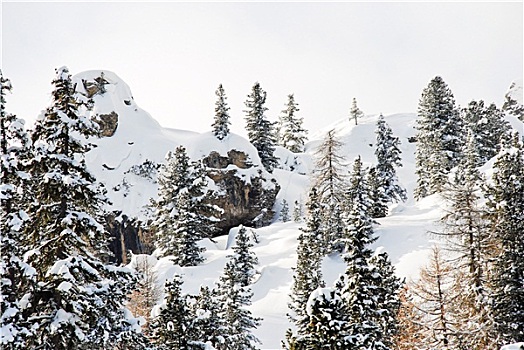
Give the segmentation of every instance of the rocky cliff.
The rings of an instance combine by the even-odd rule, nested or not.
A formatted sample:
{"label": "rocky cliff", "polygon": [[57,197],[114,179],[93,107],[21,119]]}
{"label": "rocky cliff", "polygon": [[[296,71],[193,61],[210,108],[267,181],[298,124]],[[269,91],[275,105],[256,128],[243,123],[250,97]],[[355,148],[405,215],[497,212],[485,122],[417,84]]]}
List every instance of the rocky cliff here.
{"label": "rocky cliff", "polygon": [[244,152],[232,149],[227,152],[227,156],[223,156],[214,151],[202,160],[207,170],[207,175],[220,190],[212,194],[207,202],[220,208],[218,215],[219,221],[215,224],[222,234],[227,234],[230,228],[235,227],[241,224],[246,226],[257,227],[268,225],[272,220],[274,215],[273,206],[280,188],[275,179],[266,177],[261,169],[256,169],[252,171],[254,167],[249,158]]}
{"label": "rocky cliff", "polygon": [[[151,212],[148,207],[151,198],[157,198],[157,171],[167,152],[173,150],[180,145],[184,146],[193,160],[203,160],[210,182],[210,194],[206,200],[217,209],[217,233],[226,235],[230,228],[243,224],[249,226],[264,226],[272,221],[274,214],[273,207],[280,188],[273,176],[266,172],[260,161],[256,150],[245,138],[232,134],[222,140],[218,140],[210,133],[199,133],[164,128],[136,104],[129,88],[116,74],[108,71],[88,71],[76,75],[78,89],[94,100],[93,118],[100,126],[99,138],[93,142],[97,145],[87,156],[89,167],[100,181],[105,184],[112,204],[107,209],[110,213],[107,224],[115,239],[112,246],[118,261],[124,261],[126,249],[136,253],[150,253],[152,242],[144,242],[144,237],[149,235],[140,228],[148,220]],[[210,126],[214,118],[210,115]]]}

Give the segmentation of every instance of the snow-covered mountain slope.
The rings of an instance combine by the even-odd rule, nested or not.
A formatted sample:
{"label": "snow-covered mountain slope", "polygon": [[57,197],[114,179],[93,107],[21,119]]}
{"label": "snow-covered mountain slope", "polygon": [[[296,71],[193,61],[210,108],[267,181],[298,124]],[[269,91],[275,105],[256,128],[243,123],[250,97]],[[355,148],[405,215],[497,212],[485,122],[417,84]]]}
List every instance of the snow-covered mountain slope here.
{"label": "snow-covered mountain slope", "polygon": [[[217,140],[208,132],[200,133],[162,128],[149,114],[138,107],[133,100],[129,87],[113,73],[104,71],[107,93],[94,95],[96,114],[118,113],[119,119],[118,126],[114,135],[96,140],[97,148],[88,154],[88,164],[100,180],[106,184],[114,209],[121,210],[129,216],[143,216],[143,205],[148,203],[150,197],[156,197],[157,188],[153,178],[147,178],[137,174],[131,170],[149,160],[157,165],[163,162],[166,153],[181,144],[186,147],[190,156],[196,159],[214,150],[222,154],[232,148],[246,151],[254,164],[261,164],[256,151],[248,141],[237,135],[233,135],[221,142]],[[386,114],[385,119],[401,142],[403,167],[397,169],[400,182],[408,190],[408,201],[390,206],[390,215],[379,220],[375,230],[378,237],[375,247],[388,252],[400,277],[416,277],[420,266],[425,264],[429,250],[437,239],[427,232],[437,229],[436,223],[442,215],[443,201],[437,194],[419,201],[413,200],[413,190],[416,184],[415,169],[415,144],[408,141],[414,134],[415,114]],[[291,268],[295,266],[297,241],[302,223],[289,222],[283,223],[276,220],[273,224],[256,230],[259,240],[253,249],[259,260],[257,280],[252,286],[254,294],[251,309],[255,316],[263,318],[262,323],[255,333],[262,343],[261,349],[279,349],[286,330],[291,326],[286,317],[293,272]],[[296,199],[305,204],[310,183],[310,175],[314,167],[314,153],[327,131],[334,129],[344,145],[342,152],[346,158],[348,173],[355,157],[360,155],[365,165],[374,163],[375,126],[379,115],[369,115],[360,119],[358,125],[346,119],[333,124],[311,135],[304,154],[293,154],[283,148],[277,148],[276,154],[281,160],[281,169],[275,169],[273,174],[281,188],[274,209],[278,214],[283,198],[289,203],[291,212]],[[184,276],[184,291],[197,294],[201,285],[213,286],[221,274],[228,255],[232,253],[231,246],[236,229],[232,229],[229,236],[217,237],[214,242],[206,239],[200,243],[206,248],[204,263],[198,266],[181,268],[173,265],[168,258],[157,259],[153,256],[134,256],[134,260],[149,258],[154,267],[161,285],[176,273]],[[338,255],[325,257],[323,264],[323,274],[328,286],[346,268]],[[101,71],[90,71],[76,76],[91,81],[100,76]],[[522,123],[512,116],[511,123],[518,130],[522,130]],[[213,116],[209,116],[211,126]]]}
{"label": "snow-covered mountain slope", "polygon": [[[397,268],[398,275],[408,278],[417,274],[420,266],[425,263],[427,254],[432,244],[432,238],[426,231],[435,229],[435,221],[441,217],[441,199],[437,196],[432,196],[418,202],[413,201],[411,193],[415,184],[414,175],[414,144],[408,143],[408,138],[414,134],[412,127],[415,119],[415,114],[398,114],[385,117],[396,135],[402,140],[403,162],[404,166],[399,170],[400,181],[409,191],[409,200],[405,203],[393,205],[389,216],[378,220],[380,224],[376,228],[378,239],[375,246],[388,252]],[[284,339],[285,332],[290,326],[286,316],[293,273],[291,269],[296,263],[296,254],[297,240],[302,224],[293,222],[276,222],[268,227],[255,229],[260,241],[253,248],[259,259],[258,278],[252,287],[254,294],[251,309],[255,316],[263,318],[262,324],[255,332],[261,341],[264,349],[280,349],[280,340]],[[212,287],[220,275],[227,260],[226,256],[232,252],[228,243],[232,241],[236,230],[232,230],[229,237],[218,237],[215,244],[207,240],[201,243],[206,247],[206,262],[199,266],[182,268],[175,266],[166,258],[156,261],[155,269],[159,276],[160,283],[173,277],[173,273],[184,273],[184,290],[189,293],[198,293],[201,283]],[[365,163],[370,164],[374,162],[375,124],[378,116],[363,117],[356,127],[346,119],[318,132],[318,138],[308,143],[306,154],[300,156],[306,170],[312,170],[312,155],[325,131],[335,128],[344,145],[343,152],[346,157],[349,171],[354,158],[360,154]],[[306,200],[309,183],[308,176],[283,170],[275,170],[274,174],[282,188],[277,200],[285,199],[291,204],[297,199]],[[331,284],[346,268],[339,256],[335,255],[324,258],[323,272],[327,285]]]}
{"label": "snow-covered mountain slope", "polygon": [[[75,75],[74,79],[79,82],[83,81],[91,84],[101,77],[105,80],[103,93],[95,93],[92,97],[94,104],[93,114],[98,116],[116,113],[118,119],[114,135],[91,140],[97,147],[88,153],[86,158],[91,170],[106,187],[112,204],[111,209],[121,211],[129,217],[137,217],[142,220],[145,215],[145,208],[150,202],[150,198],[157,198],[157,186],[156,179],[158,166],[164,162],[166,154],[181,145],[185,147],[190,158],[200,159],[214,151],[222,155],[233,149],[239,150],[246,154],[253,165],[252,171],[262,170],[267,177],[271,177],[264,170],[255,147],[243,137],[232,134],[220,142],[211,132],[203,133],[164,128],[144,110],[137,106],[126,83],[115,74],[108,71],[92,70]],[[249,175],[245,169],[242,175]],[[210,126],[214,116],[210,116]]]}

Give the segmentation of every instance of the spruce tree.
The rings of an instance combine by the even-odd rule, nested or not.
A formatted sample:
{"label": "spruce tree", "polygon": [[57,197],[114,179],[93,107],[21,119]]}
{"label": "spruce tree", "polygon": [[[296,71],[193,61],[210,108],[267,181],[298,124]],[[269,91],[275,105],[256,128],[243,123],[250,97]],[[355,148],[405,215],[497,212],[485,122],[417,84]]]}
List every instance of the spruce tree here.
{"label": "spruce tree", "polygon": [[524,208],[524,148],[517,132],[514,132],[512,136],[504,142],[494,164],[494,171],[492,181],[487,190],[488,198],[489,218],[492,228],[491,233],[495,238],[499,249],[494,259],[490,282],[492,286],[492,313],[500,345],[524,340],[524,241],[523,236]]}
{"label": "spruce tree", "polygon": [[293,221],[296,222],[301,222],[302,220],[303,215],[302,208],[302,202],[299,200],[295,200],[294,204],[293,213]]}
{"label": "spruce tree", "polygon": [[289,212],[289,206],[286,200],[284,198],[281,203],[280,219],[282,222],[286,222],[290,221]]}
{"label": "spruce tree", "polygon": [[369,187],[369,195],[372,203],[371,216],[374,218],[379,218],[387,216],[388,212],[388,203],[389,201],[384,192],[384,189],[381,185],[381,180],[377,174],[376,167],[372,166],[367,172],[367,180]]}
{"label": "spruce tree", "polygon": [[376,143],[375,154],[377,161],[376,170],[377,180],[387,202],[396,202],[407,200],[406,191],[399,184],[395,168],[402,167],[401,159],[400,141],[398,137],[393,136],[392,130],[385,120],[381,113],[377,122],[375,134],[376,134]]}
{"label": "spruce tree", "polygon": [[503,136],[509,132],[510,127],[508,123],[504,118],[504,113],[497,108],[495,104],[491,104],[485,107],[483,100],[477,101],[471,101],[466,108],[463,109],[463,117],[468,129],[472,130],[477,146],[478,158],[476,166],[480,166],[496,155],[500,149],[500,143]]}
{"label": "spruce tree", "polygon": [[165,163],[161,165],[161,169],[158,178],[158,199],[151,202],[155,210],[152,226],[156,232],[157,239],[154,245],[166,255],[173,255],[177,250],[173,243],[173,232],[174,220],[171,213],[175,210],[175,204],[179,194],[183,189],[187,189],[190,185],[189,160],[184,147],[181,146],[176,149],[174,153],[170,151],[166,155]]}
{"label": "spruce tree", "polygon": [[103,349],[122,345],[146,348],[146,340],[135,330],[136,320],[130,318],[130,313],[124,308],[124,304],[136,281],[128,269],[115,267],[104,263],[109,255],[107,245],[110,240],[110,235],[99,222],[102,215],[102,205],[107,202],[104,191],[86,167],[84,155],[91,147],[84,138],[97,134],[96,125],[85,112],[89,101],[77,92],[67,68],[59,68],[53,83],[52,104],[36,122],[32,135],[35,153],[30,169],[32,189],[35,199],[28,208],[29,222],[24,232],[28,251],[25,256],[36,269],[38,282],[26,296],[27,302],[21,313],[31,331],[26,337],[28,348],[72,349],[79,348]]}
{"label": "spruce tree", "polygon": [[347,324],[346,306],[344,301],[340,294],[340,290],[336,288],[319,288],[312,292],[308,302],[306,311],[308,319],[304,336],[297,336],[290,339],[295,349],[347,349],[351,347],[348,335],[346,332]]}
{"label": "spruce tree", "polygon": [[347,266],[343,275],[336,281],[335,285],[346,304],[347,325],[344,331],[348,334],[346,338],[351,348],[387,349],[383,342],[385,336],[380,323],[377,321],[380,308],[375,271],[369,263],[373,253],[369,246],[376,240],[373,230],[373,220],[370,214],[371,203],[368,198],[366,184],[362,176],[358,179],[359,169],[362,165],[357,157],[354,166],[352,182],[359,185],[353,185],[352,203],[348,215],[343,237],[340,241],[344,246],[344,253],[343,258]]}
{"label": "spruce tree", "polygon": [[197,218],[198,215],[192,209],[192,198],[188,191],[182,191],[176,200],[172,216],[174,223],[171,228],[172,232],[171,242],[173,249],[172,254],[173,256],[172,261],[180,266],[196,266],[204,261],[202,254],[205,249],[198,246],[198,241],[202,238],[199,233],[200,224]]}
{"label": "spruce tree", "polygon": [[423,90],[418,109],[418,118],[416,122],[417,136],[416,163],[417,185],[415,192],[415,198],[422,198],[441,191],[446,183],[448,175],[452,168],[456,166],[461,156],[461,151],[464,140],[463,123],[457,110],[452,92],[442,78],[438,76],[431,80],[427,87]]}
{"label": "spruce tree", "polygon": [[344,210],[345,213],[350,213],[354,207],[355,207],[363,211],[362,214],[372,216],[373,208],[373,203],[370,196],[370,190],[367,178],[366,169],[363,168],[363,164],[360,156],[354,159],[353,166],[348,181],[347,187],[344,194],[345,195]]}
{"label": "spruce tree", "polygon": [[222,85],[221,83],[215,93],[217,97],[217,101],[215,103],[215,117],[214,122],[212,125],[214,134],[219,140],[223,140],[230,133],[229,126],[231,124],[229,120],[230,117],[228,112],[230,108],[227,105],[225,92]]}
{"label": "spruce tree", "polygon": [[381,341],[388,348],[394,348],[395,339],[402,330],[399,325],[398,316],[401,304],[400,295],[402,284],[401,280],[396,276],[395,269],[391,262],[390,258],[386,252],[381,252],[373,256],[369,261],[371,267],[373,272],[373,280],[376,290],[375,295],[377,304],[376,323],[380,326],[383,337]]}
{"label": "spruce tree", "polygon": [[217,301],[216,291],[206,286],[201,286],[199,293],[196,297],[196,301],[192,307],[192,314],[194,318],[191,324],[191,328],[194,332],[192,345],[197,348],[206,349],[206,344],[210,344],[216,349],[223,339],[222,335],[224,327],[224,323],[220,317],[220,306]]}
{"label": "spruce tree", "polygon": [[297,266],[293,268],[294,274],[290,297],[291,301],[288,305],[291,311],[288,315],[289,319],[295,323],[298,335],[303,337],[306,333],[306,326],[309,321],[306,312],[307,302],[311,293],[318,288],[324,286],[321,270],[321,247],[323,236],[321,231],[320,210],[316,189],[312,188],[309,194],[309,200],[307,204],[308,214],[305,228],[301,228],[302,233],[300,234],[298,239],[299,243],[297,247]]}
{"label": "spruce tree", "polygon": [[252,250],[253,244],[250,237],[254,237],[254,234],[251,230],[251,235],[249,235],[247,230],[244,226],[240,225],[237,233],[235,239],[236,244],[232,248],[234,254],[229,256],[235,265],[237,278],[235,282],[240,284],[240,286],[245,287],[249,286],[253,281],[256,274],[256,269],[255,267],[258,263],[258,259]]}
{"label": "spruce tree", "polygon": [[182,350],[191,349],[189,344],[191,340],[189,337],[188,331],[191,321],[188,307],[186,297],[182,292],[183,279],[178,275],[175,275],[171,281],[167,281],[165,285],[165,291],[166,295],[165,302],[161,307],[160,313],[154,318],[150,326],[151,334],[151,339],[158,349],[175,350]]}
{"label": "spruce tree", "polygon": [[248,95],[248,98],[245,102],[246,110],[243,111],[246,113],[246,128],[249,140],[257,150],[257,151],[262,163],[268,172],[271,172],[278,164],[278,159],[274,154],[276,142],[276,137],[273,123],[270,122],[265,115],[267,109],[264,105],[266,100],[266,93],[257,81],[252,88],[251,94]]}
{"label": "spruce tree", "polygon": [[364,115],[364,113],[358,108],[356,98],[353,98],[352,102],[352,106],[350,110],[350,122],[352,119],[355,123],[355,125],[358,125],[358,119],[362,118]]}
{"label": "spruce tree", "polygon": [[0,272],[2,278],[0,284],[1,289],[0,304],[0,328],[4,331],[0,332],[0,345],[10,349],[26,348],[23,341],[23,334],[28,331],[22,327],[20,299],[34,282],[34,276],[35,270],[23,260],[22,232],[28,219],[25,209],[28,205],[27,190],[28,175],[25,171],[26,163],[30,157],[30,140],[24,128],[24,121],[7,112],[5,106],[6,102],[5,95],[12,90],[10,80],[4,78],[0,69],[0,172],[1,176],[0,191]]}
{"label": "spruce tree", "polygon": [[200,239],[212,236],[213,230],[208,214],[207,208],[202,202],[207,181],[204,169],[199,161],[191,162],[183,145],[176,148],[175,153],[169,152],[166,157],[166,163],[162,166],[159,178],[158,199],[152,203],[155,209],[152,225],[157,233],[157,238],[156,246],[163,255],[172,255],[175,263],[181,266],[194,266],[204,261],[200,254],[204,251],[196,244]]}
{"label": "spruce tree", "polygon": [[252,314],[246,307],[251,304],[252,292],[250,286],[253,280],[254,274],[254,266],[257,262],[256,256],[249,250],[253,245],[249,241],[249,237],[245,228],[241,227],[236,236],[236,245],[233,249],[235,254],[229,256],[230,260],[226,263],[223,274],[220,278],[217,289],[217,299],[222,307],[219,313],[219,317],[223,323],[223,334],[224,342],[217,345],[217,349],[222,350],[235,350],[256,349],[256,345],[259,341],[251,330],[260,324],[260,319],[252,316]]}
{"label": "spruce tree", "polygon": [[279,144],[283,147],[294,153],[299,153],[304,152],[304,145],[307,139],[307,132],[303,127],[303,118],[295,116],[295,113],[299,111],[298,107],[298,103],[295,102],[294,95],[291,93],[288,97],[288,101],[286,105],[286,109],[283,110],[280,117],[279,128]]}

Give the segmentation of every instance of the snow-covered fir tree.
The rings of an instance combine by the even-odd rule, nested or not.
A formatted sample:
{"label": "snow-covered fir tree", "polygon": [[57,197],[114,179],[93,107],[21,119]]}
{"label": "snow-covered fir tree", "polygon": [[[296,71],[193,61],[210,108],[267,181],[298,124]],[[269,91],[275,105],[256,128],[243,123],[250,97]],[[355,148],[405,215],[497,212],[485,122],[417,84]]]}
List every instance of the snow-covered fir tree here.
{"label": "snow-covered fir tree", "polygon": [[350,213],[354,206],[360,207],[364,210],[366,215],[372,216],[371,214],[373,210],[373,203],[370,197],[370,191],[369,184],[367,180],[367,172],[365,168],[363,168],[363,164],[360,156],[355,158],[347,183],[344,194],[345,196],[344,209],[345,213]]}
{"label": "snow-covered fir tree", "polygon": [[186,298],[182,291],[183,279],[178,275],[174,275],[173,279],[165,283],[165,291],[166,295],[164,303],[161,305],[159,314],[155,317],[150,325],[151,339],[158,349],[173,350],[182,350],[193,349],[190,345],[191,339],[191,332],[189,332],[191,322],[192,322]]}
{"label": "snow-covered fir tree", "polygon": [[279,123],[279,144],[283,147],[294,153],[299,153],[304,152],[304,145],[307,140],[307,132],[303,127],[303,118],[295,115],[295,113],[299,111],[298,107],[298,103],[295,102],[294,95],[290,94],[288,97],[288,101],[285,108],[282,112]]}
{"label": "snow-covered fir tree", "polygon": [[255,272],[254,267],[256,263],[256,257],[250,250],[253,244],[249,242],[249,237],[246,229],[242,227],[238,232],[236,238],[236,245],[233,249],[235,254],[229,256],[230,260],[226,263],[223,274],[220,278],[217,288],[217,299],[221,306],[219,316],[223,323],[222,334],[224,341],[215,347],[220,350],[240,350],[257,349],[257,344],[261,342],[251,331],[260,325],[260,319],[254,317],[246,307],[250,305],[253,294],[250,287]]}
{"label": "snow-covered fir tree", "polygon": [[191,345],[196,349],[204,349],[209,350],[205,347],[210,345],[216,348],[220,344],[224,342],[224,338],[222,332],[225,326],[223,321],[220,317],[220,311],[221,305],[219,305],[217,300],[216,291],[206,286],[201,286],[199,293],[196,297],[194,304],[190,305],[192,311],[193,319],[191,324],[191,328],[194,333]]}
{"label": "snow-covered fir tree", "polygon": [[447,180],[448,175],[452,168],[456,166],[460,159],[465,136],[463,130],[464,126],[451,91],[442,78],[438,76],[431,80],[427,87],[423,90],[418,109],[418,118],[416,122],[417,133],[416,164],[417,186],[415,190],[415,198],[422,198],[441,191]]}
{"label": "snow-covered fir tree", "polygon": [[295,200],[293,210],[293,221],[296,222],[301,222],[303,217],[303,215],[302,202],[299,200]]}
{"label": "snow-covered fir tree", "polygon": [[288,332],[286,342],[283,344],[285,349],[291,350],[308,349],[347,349],[349,345],[345,331],[347,325],[346,306],[339,292],[339,289],[333,288],[318,288],[312,292],[307,302],[306,308],[307,322],[305,325],[305,329],[302,335],[293,335]]}
{"label": "snow-covered fir tree", "polygon": [[215,103],[215,117],[214,122],[212,125],[214,134],[219,140],[223,140],[230,133],[229,126],[231,124],[229,120],[229,108],[226,101],[227,98],[222,84],[221,83],[215,93],[217,97],[217,101]]}
{"label": "snow-covered fir tree", "polygon": [[256,274],[256,266],[258,263],[258,259],[251,249],[254,245],[250,239],[255,236],[255,233],[250,230],[250,234],[248,231],[243,225],[240,225],[235,238],[235,245],[232,247],[233,253],[230,257],[235,264],[237,278],[236,283],[243,287],[249,286],[253,281]]}
{"label": "snow-covered fir tree", "polygon": [[204,206],[201,201],[204,195],[204,188],[207,182],[205,173],[200,162],[191,162],[183,146],[178,146],[174,153],[168,152],[165,163],[162,167],[158,179],[158,199],[153,204],[155,211],[152,225],[157,233],[156,247],[160,250],[163,255],[172,255],[175,262],[181,266],[195,266],[203,261],[201,254],[203,250],[196,243],[201,239],[212,235],[212,226],[210,220],[206,215]]}
{"label": "snow-covered fir tree", "polygon": [[373,235],[373,220],[370,215],[371,203],[361,169],[360,159],[356,158],[353,175],[358,173],[362,178],[355,182],[353,201],[346,218],[345,235],[339,240],[344,246],[344,260],[347,265],[345,273],[337,280],[332,288],[319,288],[310,293],[305,309],[301,310],[303,321],[297,324],[298,334],[288,331],[286,341],[283,345],[287,349],[389,349],[397,330],[396,325],[396,312],[399,306],[398,291],[400,284],[386,254],[381,254],[372,259],[373,253],[369,246],[376,239]]}
{"label": "snow-covered fir tree", "polygon": [[373,226],[374,222],[370,214],[372,204],[368,196],[368,191],[363,175],[357,176],[361,167],[360,158],[356,158],[352,176],[353,187],[352,201],[346,222],[344,236],[340,241],[344,246],[343,258],[347,266],[345,272],[335,283],[334,287],[338,290],[346,305],[346,324],[343,329],[346,335],[347,348],[378,349],[388,349],[384,341],[385,336],[380,319],[381,304],[378,299],[378,290],[375,271],[369,262],[373,254],[369,246],[375,241]]}
{"label": "snow-covered fir tree", "polygon": [[376,321],[379,325],[383,335],[382,342],[387,348],[392,349],[394,348],[395,339],[401,330],[399,324],[397,316],[400,309],[400,293],[402,286],[402,281],[396,275],[394,266],[392,264],[387,252],[381,252],[375,255],[368,261],[373,272],[374,283],[376,290],[375,294],[377,305]]}
{"label": "snow-covered fir tree", "polygon": [[316,163],[312,182],[318,193],[318,200],[321,207],[323,232],[324,236],[324,252],[331,252],[334,244],[338,238],[340,238],[343,230],[342,215],[343,207],[346,200],[345,195],[347,184],[347,177],[344,171],[345,165],[344,163],[345,159],[341,154],[341,150],[343,143],[336,137],[335,130],[330,130],[320,145],[315,153]]}
{"label": "snow-covered fir tree", "polygon": [[189,169],[189,160],[184,147],[181,146],[176,149],[174,153],[170,151],[166,155],[164,164],[162,164],[158,178],[158,200],[152,201],[152,205],[155,210],[152,226],[156,232],[157,239],[154,245],[166,255],[173,255],[176,250],[172,242],[174,221],[172,214],[175,209],[175,203],[181,190],[191,187]]}
{"label": "snow-covered fir tree", "polygon": [[6,112],[6,94],[13,89],[9,79],[4,78],[0,69],[0,176],[0,270],[1,279],[0,314],[0,347],[8,349],[19,349],[26,348],[23,338],[24,334],[27,330],[23,328],[20,310],[20,300],[34,282],[35,270],[22,259],[24,254],[22,235],[28,217],[25,209],[29,199],[22,194],[27,192],[28,175],[24,170],[30,157],[30,140],[24,128],[24,120],[18,118],[13,114]]}
{"label": "snow-covered fir tree", "polygon": [[373,218],[379,218],[387,216],[388,212],[388,205],[389,201],[384,193],[384,189],[381,185],[381,179],[378,177],[376,167],[372,166],[367,170],[367,181],[369,188],[369,194],[372,204],[371,214]]}
{"label": "snow-covered fir tree", "polygon": [[388,202],[394,202],[405,201],[407,198],[405,189],[400,186],[395,168],[402,167],[401,158],[400,141],[398,137],[393,136],[392,130],[385,120],[384,116],[381,114],[378,119],[375,132],[376,136],[375,156],[377,160],[376,171],[379,182],[384,194],[385,198]]}
{"label": "snow-covered fir tree", "polygon": [[364,114],[359,108],[357,105],[357,101],[355,97],[354,99],[353,97],[352,104],[349,114],[350,112],[350,121],[353,120],[356,126],[357,124],[358,126],[358,119],[362,118],[364,115]]}
{"label": "snow-covered fir tree", "polygon": [[309,321],[306,312],[307,301],[312,292],[318,288],[324,286],[321,270],[321,246],[323,243],[323,237],[321,227],[320,215],[321,211],[319,203],[316,188],[311,188],[307,205],[308,214],[306,221],[306,227],[301,229],[302,233],[298,236],[297,257],[297,263],[295,268],[293,268],[294,273],[290,296],[291,301],[288,305],[291,311],[288,315],[289,319],[294,323],[299,337],[306,335],[306,326]]}
{"label": "snow-covered fir tree", "polygon": [[189,192],[184,190],[180,192],[176,200],[172,214],[173,225],[171,228],[172,235],[170,243],[172,247],[173,262],[181,266],[196,266],[204,261],[202,254],[205,249],[199,246],[198,241],[203,237],[198,233],[201,227],[201,223],[198,219],[198,215],[193,209],[193,201]]}
{"label": "snow-covered fir tree", "polygon": [[487,192],[489,215],[493,235],[499,248],[495,256],[490,279],[492,291],[492,315],[494,319],[498,337],[499,345],[521,341],[524,339],[524,243],[523,234],[524,212],[524,148],[517,132],[515,132],[505,140],[494,164],[494,171],[492,181]]}
{"label": "snow-covered fir tree", "polygon": [[282,222],[286,222],[290,221],[289,210],[289,206],[286,200],[284,198],[281,203],[280,218],[280,219]]}
{"label": "snow-covered fir tree", "polygon": [[38,119],[31,135],[35,150],[34,159],[29,169],[31,177],[34,200],[28,207],[29,222],[24,233],[27,252],[25,256],[37,272],[37,284],[23,297],[26,301],[21,311],[27,327],[31,331],[24,337],[28,348],[63,349],[106,349],[120,346],[147,348],[147,342],[140,332],[138,324],[124,305],[136,281],[130,270],[106,264],[110,235],[99,222],[102,212],[102,205],[107,201],[103,190],[86,167],[84,155],[91,147],[84,138],[97,134],[96,126],[87,113],[88,100],[83,95],[76,93],[75,86],[67,69],[63,67],[56,71],[56,77],[53,81],[52,103]]}
{"label": "snow-covered fir tree", "polygon": [[276,134],[274,124],[268,120],[264,113],[268,110],[264,105],[266,101],[266,93],[257,81],[253,86],[250,94],[245,102],[246,110],[243,111],[246,113],[246,128],[249,140],[257,150],[257,151],[262,163],[268,172],[270,172],[278,165],[278,158],[274,155],[276,142]]}
{"label": "snow-covered fir tree", "polygon": [[493,104],[486,107],[481,99],[480,101],[471,101],[466,108],[462,110],[464,121],[466,123],[467,129],[471,129],[476,139],[475,141],[477,145],[478,159],[476,166],[480,166],[496,155],[500,149],[500,143],[504,135],[508,133],[510,128],[509,124],[504,118],[504,113]]}

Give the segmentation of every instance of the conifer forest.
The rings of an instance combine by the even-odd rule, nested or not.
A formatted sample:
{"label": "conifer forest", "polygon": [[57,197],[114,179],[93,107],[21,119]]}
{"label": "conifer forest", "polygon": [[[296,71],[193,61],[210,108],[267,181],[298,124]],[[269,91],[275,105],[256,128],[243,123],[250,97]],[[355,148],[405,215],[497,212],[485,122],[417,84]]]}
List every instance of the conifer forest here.
{"label": "conifer forest", "polygon": [[[512,83],[501,106],[478,99],[459,107],[451,89],[441,76],[436,76],[421,88],[416,114],[366,114],[352,95],[347,100],[347,117],[321,130],[306,131],[299,94],[274,97],[258,81],[245,93],[242,113],[246,136],[231,132],[233,120],[226,86],[217,82],[214,106],[209,106],[209,130],[194,132],[164,128],[136,104],[126,83],[109,70],[71,73],[67,67],[59,67],[50,83],[50,102],[31,126],[9,110],[9,98],[16,93],[16,83],[0,73],[1,221],[1,285],[0,348],[60,350],[90,349],[225,350],[285,349],[292,350],[491,350],[524,348],[524,111],[521,86]],[[282,111],[269,111],[266,98],[280,98]]]}

